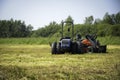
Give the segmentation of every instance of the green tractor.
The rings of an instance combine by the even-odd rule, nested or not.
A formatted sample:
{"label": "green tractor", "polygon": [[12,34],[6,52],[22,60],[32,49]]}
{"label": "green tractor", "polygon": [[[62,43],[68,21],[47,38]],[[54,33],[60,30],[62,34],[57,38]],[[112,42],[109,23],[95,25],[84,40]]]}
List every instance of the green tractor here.
{"label": "green tractor", "polygon": [[[67,53],[76,54],[76,53],[79,54],[90,52],[93,53],[106,53],[106,45],[100,45],[100,44],[96,39],[96,35],[88,35],[84,36],[87,38],[85,39],[81,39],[81,35],[79,34],[77,34],[75,41],[74,38],[74,25],[73,21],[63,21],[61,22],[62,26],[62,30],[61,34],[62,36],[60,40],[58,41],[60,42],[53,42],[51,46],[51,53],[54,54],[63,54],[67,52]],[[66,23],[70,24],[70,25],[72,28],[72,33],[71,37],[67,36],[64,36],[63,33],[64,24]],[[68,28],[68,32],[70,32],[70,28]]]}

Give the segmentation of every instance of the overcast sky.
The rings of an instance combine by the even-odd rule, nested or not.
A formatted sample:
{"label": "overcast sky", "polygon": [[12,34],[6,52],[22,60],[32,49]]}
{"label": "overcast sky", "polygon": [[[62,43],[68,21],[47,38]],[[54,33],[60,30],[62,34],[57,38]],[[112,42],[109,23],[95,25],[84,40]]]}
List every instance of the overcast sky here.
{"label": "overcast sky", "polygon": [[12,18],[15,20],[15,19],[25,21],[25,22],[27,25],[30,24],[35,28],[33,29],[38,29],[40,27],[44,27],[44,26],[49,24],[51,21],[55,21],[60,24],[61,20],[65,20],[69,15],[73,18],[75,23],[83,23],[85,19],[85,17],[92,15],[95,17],[93,18],[103,18],[104,15],[107,11],[110,14],[116,13],[120,11],[120,0],[0,0],[0,20],[8,20]]}

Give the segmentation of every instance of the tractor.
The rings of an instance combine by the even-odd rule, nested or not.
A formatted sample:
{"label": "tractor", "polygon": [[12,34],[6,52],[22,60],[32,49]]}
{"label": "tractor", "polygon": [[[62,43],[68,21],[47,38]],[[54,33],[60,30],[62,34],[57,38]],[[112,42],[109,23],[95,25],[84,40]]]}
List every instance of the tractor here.
{"label": "tractor", "polygon": [[[95,35],[89,35],[89,34],[85,36],[85,39],[81,39],[81,35],[79,34],[76,35],[76,39],[74,41],[74,25],[73,21],[63,21],[61,22],[62,26],[61,36],[62,36],[59,41],[60,42],[53,42],[51,46],[51,53],[54,54],[62,54],[66,53],[77,54],[88,53],[86,52],[95,53],[106,53],[106,45],[100,45],[99,41],[96,40],[97,36]],[[71,37],[67,36],[64,37],[63,31],[64,25],[65,24],[67,23],[70,24],[71,28],[72,26],[72,33]],[[68,32],[70,32],[70,28],[68,28]]]}

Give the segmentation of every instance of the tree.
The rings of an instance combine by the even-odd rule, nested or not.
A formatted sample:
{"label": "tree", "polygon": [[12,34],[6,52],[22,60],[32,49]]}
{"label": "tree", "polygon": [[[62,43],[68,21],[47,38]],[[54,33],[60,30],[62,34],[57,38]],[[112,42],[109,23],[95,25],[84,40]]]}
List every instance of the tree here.
{"label": "tree", "polygon": [[12,19],[9,20],[0,20],[0,37],[26,37],[30,34],[27,32],[30,32],[32,28],[30,29],[29,30],[29,26],[28,29],[24,21],[23,22],[20,20],[15,20],[15,21]]}
{"label": "tree", "polygon": [[85,24],[89,25],[93,24],[94,19],[93,16],[88,16],[90,17],[86,17],[85,20]]}
{"label": "tree", "polygon": [[112,19],[111,14],[110,16],[108,12],[104,15],[103,19],[103,23],[112,24],[113,26],[114,23]]}
{"label": "tree", "polygon": [[32,35],[32,31],[33,27],[31,24],[29,24],[26,29],[26,32],[28,36],[31,36]]}
{"label": "tree", "polygon": [[100,36],[104,37],[105,36],[109,36],[111,32],[111,25],[109,24],[104,24],[106,23],[102,24],[104,23],[100,24],[96,26],[97,28],[97,35]]}
{"label": "tree", "polygon": [[115,17],[116,24],[120,24],[120,12],[119,12],[115,15],[116,19]]}
{"label": "tree", "polygon": [[72,17],[70,15],[64,20],[67,21],[73,21]]}
{"label": "tree", "polygon": [[36,31],[34,32],[32,36],[37,37],[41,36],[42,37],[47,37],[52,36],[59,31],[61,27],[60,27],[59,23],[58,25],[55,21],[51,22],[50,21],[49,25],[44,26],[46,27],[40,28]]}
{"label": "tree", "polygon": [[115,24],[117,25],[112,25],[111,31],[111,35],[114,36],[120,36],[120,24]]}
{"label": "tree", "polygon": [[[70,15],[65,19],[66,20],[64,21],[73,22],[73,20],[71,16]],[[71,24],[70,23],[66,23],[65,27],[66,26],[70,26]]]}
{"label": "tree", "polygon": [[94,24],[99,24],[103,21],[101,19],[97,18],[96,20],[95,18]]}

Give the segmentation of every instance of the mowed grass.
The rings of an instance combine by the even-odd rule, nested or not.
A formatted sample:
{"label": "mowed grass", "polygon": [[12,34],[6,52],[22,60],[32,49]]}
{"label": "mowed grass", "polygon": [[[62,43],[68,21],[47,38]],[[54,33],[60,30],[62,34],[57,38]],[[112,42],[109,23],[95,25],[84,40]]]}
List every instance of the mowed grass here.
{"label": "mowed grass", "polygon": [[17,44],[13,45],[1,44],[0,47],[0,80],[120,80],[120,46],[118,45],[109,45],[108,48],[107,53],[94,53],[76,54],[74,55],[66,53],[67,54],[55,55],[51,55],[50,48],[50,46],[48,45],[19,45]]}

